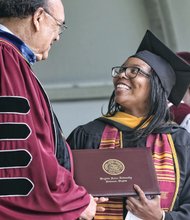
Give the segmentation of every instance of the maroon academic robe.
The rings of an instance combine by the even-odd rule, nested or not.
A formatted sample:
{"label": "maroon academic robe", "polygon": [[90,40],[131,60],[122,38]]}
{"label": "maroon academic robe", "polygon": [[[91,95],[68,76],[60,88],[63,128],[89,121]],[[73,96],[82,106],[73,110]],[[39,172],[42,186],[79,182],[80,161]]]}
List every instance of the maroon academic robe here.
{"label": "maroon academic robe", "polygon": [[[32,71],[30,66],[17,48],[4,39],[0,38],[0,220],[72,220],[77,219],[89,203],[89,196],[85,189],[75,184],[73,179],[72,172],[70,172],[58,163],[55,155],[56,151],[56,133],[52,110],[47,97]],[[71,153],[70,158],[72,162]]]}
{"label": "maroon academic robe", "polygon": [[172,116],[172,118],[176,123],[180,125],[184,119],[189,113],[190,115],[190,106],[185,103],[181,103],[177,106],[173,105],[170,107],[170,112]]}

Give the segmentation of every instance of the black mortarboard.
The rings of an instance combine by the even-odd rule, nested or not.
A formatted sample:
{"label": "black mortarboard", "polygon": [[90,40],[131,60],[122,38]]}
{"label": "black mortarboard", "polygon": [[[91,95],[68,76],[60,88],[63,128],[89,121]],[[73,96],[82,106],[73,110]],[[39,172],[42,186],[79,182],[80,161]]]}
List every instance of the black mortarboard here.
{"label": "black mortarboard", "polygon": [[140,44],[139,48],[134,56],[141,59],[151,66],[152,68],[158,76],[161,82],[163,87],[167,93],[168,99],[171,102],[175,105],[178,105],[182,99],[190,83],[190,65],[178,56],[173,52],[165,45],[151,32],[148,29],[143,39]]}

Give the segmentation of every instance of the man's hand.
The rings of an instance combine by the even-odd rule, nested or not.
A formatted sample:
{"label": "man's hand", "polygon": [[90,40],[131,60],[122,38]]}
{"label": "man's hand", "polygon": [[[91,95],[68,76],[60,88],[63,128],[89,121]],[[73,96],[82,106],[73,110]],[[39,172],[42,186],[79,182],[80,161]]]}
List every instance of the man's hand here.
{"label": "man's hand", "polygon": [[99,198],[95,197],[95,198],[90,195],[90,202],[86,209],[82,212],[79,219],[82,220],[92,220],[94,217],[96,213],[96,210],[104,212],[106,210],[102,207],[97,207],[97,204],[100,203],[108,201],[108,198],[101,197]]}
{"label": "man's hand", "polygon": [[[107,202],[109,199],[105,197],[99,197],[101,198],[95,197],[94,198],[94,199],[97,204]],[[96,211],[103,212],[105,211],[105,208],[99,205],[99,207],[98,205]]]}

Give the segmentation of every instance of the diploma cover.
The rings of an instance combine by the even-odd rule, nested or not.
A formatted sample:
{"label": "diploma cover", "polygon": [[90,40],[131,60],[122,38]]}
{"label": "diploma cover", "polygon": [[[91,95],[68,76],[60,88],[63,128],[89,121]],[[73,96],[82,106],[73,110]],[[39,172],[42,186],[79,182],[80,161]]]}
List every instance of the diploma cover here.
{"label": "diploma cover", "polygon": [[139,185],[146,195],[156,195],[160,194],[159,188],[156,175],[152,157],[151,150],[147,148],[124,148],[120,149],[92,149],[72,150],[73,155],[74,167],[74,178],[77,184],[85,187],[89,193],[95,196],[103,196],[107,197],[122,196],[132,196],[137,194],[133,187],[134,183],[135,184]]}

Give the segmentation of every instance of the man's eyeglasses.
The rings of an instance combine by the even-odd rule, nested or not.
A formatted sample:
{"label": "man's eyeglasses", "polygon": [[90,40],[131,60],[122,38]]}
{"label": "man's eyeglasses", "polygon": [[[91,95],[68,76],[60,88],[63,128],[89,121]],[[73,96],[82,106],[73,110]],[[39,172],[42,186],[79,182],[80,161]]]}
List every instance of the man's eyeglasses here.
{"label": "man's eyeglasses", "polygon": [[112,77],[116,78],[117,77],[122,73],[125,73],[125,77],[129,79],[133,79],[134,78],[139,74],[140,74],[148,78],[150,77],[150,74],[147,73],[142,70],[138,67],[129,67],[117,66],[112,68],[112,72],[111,73]]}
{"label": "man's eyeglasses", "polygon": [[54,19],[56,23],[59,27],[60,31],[59,29],[59,35],[63,33],[62,32],[66,29],[67,29],[67,25],[66,27],[65,23],[62,23],[49,12],[45,9],[44,10],[46,14],[47,14]]}

